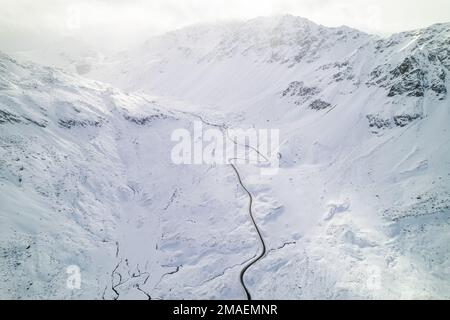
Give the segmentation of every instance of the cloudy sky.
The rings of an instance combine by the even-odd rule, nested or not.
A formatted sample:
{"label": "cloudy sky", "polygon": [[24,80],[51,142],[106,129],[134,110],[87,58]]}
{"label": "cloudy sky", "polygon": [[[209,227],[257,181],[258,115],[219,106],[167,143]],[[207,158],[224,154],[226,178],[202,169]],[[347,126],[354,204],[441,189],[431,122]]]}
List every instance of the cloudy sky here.
{"label": "cloudy sky", "polygon": [[83,38],[88,41],[119,46],[125,46],[129,43],[143,39],[153,35],[194,23],[211,22],[232,19],[248,19],[253,17],[288,13],[304,17],[327,26],[347,25],[368,32],[386,35],[396,32],[425,27],[438,22],[450,22],[450,0],[444,0],[231,0],[38,0],[0,0],[0,50],[8,52],[31,49],[67,37]]}

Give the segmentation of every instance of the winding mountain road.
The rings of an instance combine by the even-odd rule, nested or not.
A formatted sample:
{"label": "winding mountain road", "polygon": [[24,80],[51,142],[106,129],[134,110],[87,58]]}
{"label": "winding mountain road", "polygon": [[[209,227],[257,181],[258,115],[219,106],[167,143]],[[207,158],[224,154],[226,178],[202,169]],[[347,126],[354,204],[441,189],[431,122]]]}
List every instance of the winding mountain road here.
{"label": "winding mountain road", "polygon": [[241,270],[240,277],[240,282],[246,293],[248,300],[252,300],[251,295],[248,289],[245,284],[244,277],[247,270],[256,263],[264,257],[266,253],[266,246],[260,230],[254,218],[252,210],[253,201],[253,197],[242,181],[240,174],[237,168],[234,164],[230,164],[237,176],[239,183],[243,189],[247,194],[249,198],[248,212],[252,222],[256,230],[261,243],[262,249],[261,253],[257,257],[251,261]]}
{"label": "winding mountain road", "polygon": [[[251,295],[246,285],[244,280],[245,274],[248,270],[251,267],[259,261],[265,256],[267,251],[265,242],[263,238],[260,230],[255,220],[252,209],[254,200],[252,195],[243,182],[240,173],[235,164],[230,162],[230,165],[237,177],[239,183],[242,188],[249,197],[248,211],[250,218],[259,238],[261,245],[262,249],[261,253],[244,266],[240,273],[240,282],[246,294],[248,300],[252,300]],[[260,154],[258,150],[248,145],[240,145],[233,139],[228,135],[228,126],[225,124],[216,124],[205,120],[202,116],[198,114],[181,111],[178,111],[187,114],[188,114],[197,118],[204,124],[210,126],[218,128],[226,135],[226,137],[236,145],[251,149],[256,152],[263,157],[265,161],[269,161],[265,156]],[[229,159],[228,161],[239,160],[237,159]]]}

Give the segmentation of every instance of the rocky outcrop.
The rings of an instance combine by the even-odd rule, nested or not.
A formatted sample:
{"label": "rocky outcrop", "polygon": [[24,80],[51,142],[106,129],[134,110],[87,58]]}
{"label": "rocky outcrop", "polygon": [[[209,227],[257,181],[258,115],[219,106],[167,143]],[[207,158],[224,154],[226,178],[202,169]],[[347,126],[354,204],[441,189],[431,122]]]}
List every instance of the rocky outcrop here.
{"label": "rocky outcrop", "polygon": [[396,126],[401,127],[403,127],[416,120],[421,119],[424,117],[420,114],[416,114],[418,113],[414,114],[404,114],[398,115],[393,117],[393,120]]}
{"label": "rocky outcrop", "polygon": [[47,121],[43,120],[39,121],[31,118],[30,116],[20,116],[10,112],[4,110],[0,110],[0,125],[5,124],[26,124],[24,125],[32,124],[44,128],[47,126]]}
{"label": "rocky outcrop", "polygon": [[11,123],[18,123],[22,122],[20,117],[12,113],[2,110],[0,110],[0,124]]}
{"label": "rocky outcrop", "polygon": [[376,115],[370,114],[366,116],[369,122],[369,127],[375,129],[390,129],[396,127],[404,127],[415,121],[423,118],[423,114],[416,113],[408,114],[404,113],[404,114],[397,115],[390,118],[386,118],[380,115]]}
{"label": "rocky outcrop", "polygon": [[386,61],[393,60],[391,51],[395,51],[401,58],[397,63],[387,63],[376,67],[370,74],[370,78],[367,83],[369,86],[374,85],[388,89],[387,97],[403,96],[423,98],[429,93],[442,101],[447,95],[447,73],[450,69],[450,42],[449,37],[444,35],[450,33],[450,26],[446,24],[441,25],[436,25],[426,29],[403,33],[395,35],[388,39],[377,41],[375,54]]}
{"label": "rocky outcrop", "polygon": [[321,110],[326,109],[331,107],[331,104],[325,101],[319,99],[315,99],[309,106],[309,108],[313,110]]}
{"label": "rocky outcrop", "polygon": [[385,129],[390,128],[392,125],[391,120],[389,119],[382,118],[381,116],[377,115],[372,115],[370,114],[365,117],[368,119],[370,128]]}
{"label": "rocky outcrop", "polygon": [[388,97],[392,97],[398,95],[406,94],[407,96],[424,97],[426,88],[425,81],[425,72],[419,68],[417,61],[414,57],[410,57],[405,59],[401,64],[390,72],[391,76],[391,80],[397,81],[392,85],[388,94]]}
{"label": "rocky outcrop", "polygon": [[171,118],[169,119],[175,120],[175,119],[166,115],[161,113],[162,114],[156,114],[145,116],[133,116],[128,114],[124,114],[124,119],[137,125],[138,125],[142,126],[147,125],[157,120],[163,120]]}
{"label": "rocky outcrop", "polygon": [[104,121],[103,119],[93,120],[87,120],[67,119],[60,119],[58,122],[59,126],[69,129],[71,129],[75,127],[100,127],[102,126]]}
{"label": "rocky outcrop", "polygon": [[295,81],[290,83],[287,89],[283,91],[282,96],[284,97],[288,96],[293,97],[311,97],[321,92],[320,91],[319,89],[315,87],[311,87],[305,86],[304,82],[300,81]]}
{"label": "rocky outcrop", "polygon": [[288,98],[293,99],[293,103],[297,105],[301,105],[308,101],[315,96],[321,92],[317,87],[310,87],[305,85],[303,81],[294,81],[289,84],[289,87],[282,92],[282,98]]}

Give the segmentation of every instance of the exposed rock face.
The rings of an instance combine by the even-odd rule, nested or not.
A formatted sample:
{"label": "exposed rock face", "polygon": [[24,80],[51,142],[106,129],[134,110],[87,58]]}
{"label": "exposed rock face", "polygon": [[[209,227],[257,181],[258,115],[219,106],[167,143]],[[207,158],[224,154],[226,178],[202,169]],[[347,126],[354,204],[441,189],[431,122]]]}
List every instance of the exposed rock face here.
{"label": "exposed rock face", "polygon": [[101,127],[103,123],[103,119],[95,120],[87,120],[67,119],[60,119],[58,122],[59,126],[69,129],[71,129],[74,127]]}
{"label": "exposed rock face", "polygon": [[[282,92],[282,97],[295,97],[294,103],[297,105],[301,105],[307,102],[321,92],[318,88],[305,86],[304,82],[300,81],[295,81],[290,83],[287,89]],[[320,99],[316,99],[309,103],[308,108],[315,110],[322,110],[331,107],[331,104],[327,102]]]}
{"label": "exposed rock face", "polygon": [[450,40],[448,36],[450,29],[449,25],[436,25],[427,29],[419,30],[411,32],[407,32],[395,35],[388,39],[378,41],[375,54],[381,57],[385,57],[386,61],[392,60],[393,54],[393,49],[397,49],[396,54],[403,57],[398,64],[388,63],[376,67],[370,74],[371,78],[368,82],[368,85],[377,85],[388,89],[388,97],[402,96],[423,98],[429,90],[431,94],[433,94],[441,100],[445,99],[447,91],[446,79],[450,64],[449,51],[450,53]]}
{"label": "exposed rock face", "polygon": [[318,99],[311,102],[311,104],[309,106],[310,109],[315,110],[321,110],[326,109],[332,106],[331,105],[331,104],[322,100]]}
{"label": "exposed rock face", "polygon": [[322,66],[317,69],[317,71],[325,71],[329,70],[333,73],[329,82],[329,83],[333,83],[340,82],[345,80],[350,81],[354,80],[356,76],[353,72],[353,66],[350,61],[346,60],[345,61],[330,63]]}
{"label": "exposed rock face", "polygon": [[124,118],[128,121],[129,121],[135,124],[143,126],[143,125],[147,125],[153,122],[153,121],[160,120],[170,119],[175,120],[175,119],[163,114],[157,114],[146,116],[133,116],[128,114],[124,114]]}
{"label": "exposed rock face", "polygon": [[293,103],[297,105],[301,105],[308,101],[315,96],[320,93],[319,89],[315,87],[311,87],[305,86],[304,82],[300,81],[295,81],[290,83],[287,89],[283,91],[282,96],[284,98],[290,98]]}
{"label": "exposed rock face", "polygon": [[395,125],[399,127],[403,127],[414,121],[422,118],[423,116],[420,114],[401,114],[403,115],[398,115],[393,118]]}
{"label": "exposed rock face", "polygon": [[370,114],[366,116],[369,122],[369,127],[379,129],[389,129],[395,127],[404,127],[411,123],[415,121],[423,118],[423,115],[417,113],[415,114],[402,114],[394,116],[391,118],[385,118],[380,115],[374,115]]}
{"label": "exposed rock face", "polygon": [[315,87],[308,87],[304,85],[304,82],[300,81],[295,81],[290,83],[288,87],[282,94],[283,97],[287,96],[291,96],[291,97],[295,96],[304,97],[311,97],[321,92],[320,91],[319,89]]}
{"label": "exposed rock face", "polygon": [[21,121],[20,117],[16,115],[6,111],[0,110],[0,124],[7,123],[20,123]]}
{"label": "exposed rock face", "polygon": [[385,119],[378,115],[371,115],[371,114],[366,116],[369,122],[369,126],[372,128],[383,129],[390,128],[392,125],[390,119]]}
{"label": "exposed rock face", "polygon": [[38,126],[44,128],[47,126],[47,121],[43,120],[36,120],[28,116],[20,116],[10,112],[3,110],[0,109],[0,125],[9,123],[12,124],[16,123],[17,124],[21,123],[24,124],[28,125],[29,124],[33,124]]}
{"label": "exposed rock face", "polygon": [[[315,87],[306,86],[303,81],[294,81],[289,84],[289,87],[282,92],[282,98],[289,99],[290,102],[296,105],[303,105],[318,95],[321,91],[319,88]],[[317,110],[323,109],[328,107],[327,103],[320,100],[316,100],[310,103],[308,107],[312,109]]]}
{"label": "exposed rock face", "polygon": [[419,68],[419,66],[415,58],[411,57],[412,58],[406,58],[400,65],[390,72],[392,76],[391,79],[395,81],[397,80],[395,84],[391,88],[389,92],[388,96],[391,97],[398,95],[406,94],[408,96],[423,97],[425,93],[425,72]]}
{"label": "exposed rock face", "polygon": [[391,76],[391,80],[395,83],[391,87],[388,96],[391,97],[398,95],[404,95],[416,97],[424,97],[426,90],[430,89],[438,96],[442,99],[446,96],[447,92],[445,84],[446,74],[444,69],[438,67],[436,70],[425,71],[426,69],[421,68],[419,61],[414,57],[406,57],[402,63],[390,72]]}

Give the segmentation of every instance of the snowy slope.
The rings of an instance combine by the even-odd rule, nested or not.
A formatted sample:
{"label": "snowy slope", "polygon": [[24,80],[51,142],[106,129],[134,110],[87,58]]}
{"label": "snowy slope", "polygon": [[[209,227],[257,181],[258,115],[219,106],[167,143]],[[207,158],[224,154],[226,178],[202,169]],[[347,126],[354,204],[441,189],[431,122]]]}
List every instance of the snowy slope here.
{"label": "snowy slope", "polygon": [[[62,297],[117,298],[116,288],[120,298],[163,298],[246,298],[237,276],[245,263],[261,249],[247,214],[248,200],[229,166],[177,166],[170,163],[170,134],[174,128],[191,128],[198,114],[209,123],[239,127],[276,128],[281,130],[281,168],[277,176],[262,176],[256,166],[238,166],[242,179],[254,198],[254,212],[268,249],[266,256],[247,272],[245,279],[253,298],[318,299],[377,298],[450,298],[450,165],[449,102],[450,24],[442,24],[381,39],[346,27],[326,28],[299,17],[281,16],[215,26],[193,26],[154,38],[112,64],[98,65],[84,76],[113,84],[129,94],[99,83],[30,64],[22,65],[3,55],[0,86],[2,155],[1,177],[2,251],[0,270],[7,278],[8,286],[0,292],[1,297]],[[65,287],[65,266],[74,264],[82,266],[85,290],[70,292]]]}
{"label": "snowy slope", "polygon": [[[370,84],[386,88],[391,84],[384,77],[393,78],[393,70],[411,57],[414,71],[419,64],[433,66],[434,75],[413,74],[413,78],[423,78],[436,93],[443,89],[440,77],[445,77],[439,69],[443,65],[448,66],[448,24],[435,25],[427,29],[397,34],[385,39],[369,35],[347,27],[331,28],[324,27],[302,18],[288,15],[254,19],[246,22],[225,24],[216,26],[202,25],[190,27],[149,39],[141,48],[128,52],[128,59],[118,58],[116,68],[97,68],[87,76],[110,83],[129,91],[142,90],[156,94],[180,98],[201,104],[210,104],[223,109],[247,110],[257,97],[264,101],[287,89],[292,82],[303,81],[307,87],[316,87],[323,91],[328,89],[330,95],[336,96],[335,83],[342,93],[364,88]],[[401,88],[394,88],[390,95],[395,95]]]}
{"label": "snowy slope", "polygon": [[[154,298],[193,297],[208,297],[237,298],[244,295],[238,281],[239,265],[253,257],[255,236],[245,213],[246,199],[230,167],[176,166],[170,162],[171,133],[175,128],[191,127],[193,119],[167,110],[145,96],[124,94],[107,86],[30,64],[22,64],[2,54],[1,59],[0,131],[1,143],[1,251],[0,270],[3,280],[0,292],[1,298],[147,298],[146,293]],[[66,268],[74,264],[81,268],[82,290],[69,291],[66,287]],[[227,270],[227,274],[214,283],[209,281]],[[175,285],[165,279],[168,275],[178,280]],[[226,287],[222,285],[225,280],[231,285]]]}
{"label": "snowy slope", "polygon": [[259,18],[244,22],[238,22],[214,26],[197,25],[149,39],[141,48],[128,52],[128,58],[119,62],[119,69],[98,68],[88,76],[113,84],[126,90],[142,90],[166,96],[181,98],[198,103],[218,105],[228,110],[240,101],[285,89],[279,86],[293,77],[310,73],[323,64],[332,63],[343,59],[374,37],[346,27],[336,28],[328,28],[317,25],[308,20],[287,15],[270,18]]}

